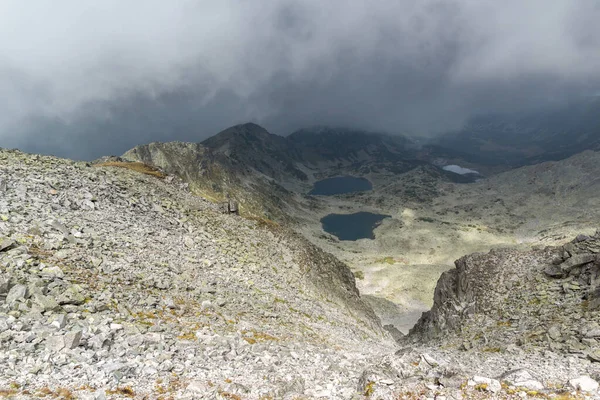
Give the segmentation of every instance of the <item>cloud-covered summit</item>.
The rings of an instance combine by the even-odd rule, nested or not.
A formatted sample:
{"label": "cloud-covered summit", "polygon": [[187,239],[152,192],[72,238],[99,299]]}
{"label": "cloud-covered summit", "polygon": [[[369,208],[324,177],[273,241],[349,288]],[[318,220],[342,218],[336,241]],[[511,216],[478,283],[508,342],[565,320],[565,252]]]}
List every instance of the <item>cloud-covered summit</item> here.
{"label": "cloud-covered summit", "polygon": [[600,76],[600,3],[594,0],[519,1],[465,0],[391,0],[369,1],[267,0],[256,2],[238,0],[120,1],[41,0],[26,3],[16,0],[4,0],[0,8],[0,147],[17,147],[81,158],[120,152],[136,144],[153,140],[199,140],[237,122],[255,121],[280,134],[311,125],[349,126],[395,133],[430,134],[458,127],[470,116],[482,111],[509,111],[533,107],[598,92]]}

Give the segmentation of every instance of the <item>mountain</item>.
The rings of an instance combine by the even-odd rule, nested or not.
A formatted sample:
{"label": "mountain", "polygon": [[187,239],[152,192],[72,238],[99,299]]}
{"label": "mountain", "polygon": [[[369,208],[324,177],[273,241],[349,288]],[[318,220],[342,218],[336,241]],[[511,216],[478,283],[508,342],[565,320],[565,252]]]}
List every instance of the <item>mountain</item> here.
{"label": "mountain", "polygon": [[[238,201],[243,215],[283,224],[302,233],[308,240],[344,261],[361,279],[356,283],[363,293],[382,299],[371,304],[385,304],[382,300],[394,302],[401,309],[397,317],[384,318],[386,324],[394,324],[401,332],[408,332],[421,313],[431,307],[435,283],[443,271],[451,268],[453,260],[470,253],[484,251],[500,246],[557,245],[576,233],[588,233],[596,228],[595,222],[599,217],[597,199],[600,170],[600,152],[587,151],[559,161],[553,161],[501,171],[506,167],[495,165],[488,169],[497,171],[486,175],[463,175],[441,168],[444,164],[407,139],[344,129],[317,128],[298,131],[286,138],[271,134],[254,123],[231,127],[201,144],[174,143],[142,145],[125,154],[124,158],[153,165],[188,182],[194,193],[216,201],[224,201],[226,194]],[[352,214],[366,211],[390,216],[374,229],[372,240],[342,241],[324,230],[321,220],[331,214]],[[349,175],[369,180],[372,190],[329,196],[309,196],[314,183],[329,177]],[[459,164],[457,168],[480,169],[481,164]],[[383,308],[375,310],[381,318],[391,314]]]}
{"label": "mountain", "polygon": [[481,115],[470,120],[463,129],[442,136],[426,146],[431,156],[436,155],[440,157],[461,158],[467,162],[491,166],[497,165],[511,168],[543,162],[560,160],[586,150],[600,150],[600,97],[590,97],[555,107],[509,114],[495,114]]}
{"label": "mountain", "polygon": [[[531,396],[598,396],[600,317],[598,285],[600,234],[582,235],[562,246],[524,250],[504,249],[465,256],[456,262],[456,269],[443,274],[436,287],[434,305],[406,338],[390,327],[383,329],[370,304],[380,303],[379,299],[362,300],[349,267],[288,228],[221,212],[219,206],[190,192],[190,185],[175,176],[142,164],[112,160],[93,164],[0,149],[0,362],[0,393],[7,398],[215,398],[238,399],[293,398],[320,399],[440,397],[453,398],[508,398]],[[188,146],[189,160],[205,147]],[[160,146],[153,150],[156,158],[165,154]],[[396,344],[385,330],[394,332]]]}
{"label": "mountain", "polygon": [[212,150],[213,154],[217,154],[229,158],[234,166],[249,167],[269,177],[280,181],[289,175],[293,178],[303,181],[307,179],[307,175],[294,165],[301,160],[300,152],[286,138],[272,134],[265,129],[256,124],[248,123],[226,129],[202,142],[204,146]]}
{"label": "mountain", "polygon": [[408,139],[378,134],[340,129],[323,131],[319,129],[298,131],[286,138],[272,134],[256,124],[249,123],[231,127],[200,143],[171,142],[167,143],[152,143],[135,147],[122,156],[125,160],[141,162],[158,167],[169,173],[177,175],[189,183],[194,192],[216,201],[223,201],[227,195],[241,203],[242,212],[255,216],[289,222],[303,206],[298,203],[306,200],[297,194],[308,193],[313,182],[324,177],[349,174],[362,175],[373,173],[399,174],[429,163],[414,158],[415,153]]}
{"label": "mountain", "polygon": [[278,136],[272,135],[255,125],[248,124],[233,127],[218,134],[203,143],[186,143],[182,142],[152,143],[135,147],[123,155],[125,160],[141,162],[158,167],[167,172],[178,176],[187,182],[193,192],[217,202],[222,201],[229,197],[238,201],[244,213],[271,219],[285,220],[289,217],[283,210],[294,201],[291,193],[278,183],[285,179],[292,182],[302,182],[307,178],[284,155],[287,149]]}
{"label": "mountain", "polygon": [[396,173],[405,172],[423,163],[416,159],[416,153],[414,145],[408,138],[383,134],[348,129],[321,127],[320,128],[302,129],[291,134],[288,139],[302,153],[302,159],[305,163],[317,165],[322,169],[332,169],[339,168],[362,173],[368,173],[372,170],[388,169]]}

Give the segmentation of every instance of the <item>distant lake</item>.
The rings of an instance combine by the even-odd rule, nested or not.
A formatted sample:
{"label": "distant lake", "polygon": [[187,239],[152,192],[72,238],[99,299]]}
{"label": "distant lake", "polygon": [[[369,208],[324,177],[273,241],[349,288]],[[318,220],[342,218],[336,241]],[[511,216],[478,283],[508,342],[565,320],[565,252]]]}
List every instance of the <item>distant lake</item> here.
{"label": "distant lake", "polygon": [[373,231],[385,218],[392,217],[389,215],[377,214],[366,212],[361,212],[352,214],[329,214],[321,219],[323,230],[338,237],[341,240],[348,240],[352,241],[365,238],[370,239],[374,239],[374,235]]}
{"label": "distant lake", "polygon": [[312,190],[308,193],[311,195],[324,195],[324,196],[348,193],[362,191],[367,191],[372,190],[372,185],[370,181],[364,178],[361,178],[349,176],[343,176],[339,177],[335,177],[322,180],[315,183]]}

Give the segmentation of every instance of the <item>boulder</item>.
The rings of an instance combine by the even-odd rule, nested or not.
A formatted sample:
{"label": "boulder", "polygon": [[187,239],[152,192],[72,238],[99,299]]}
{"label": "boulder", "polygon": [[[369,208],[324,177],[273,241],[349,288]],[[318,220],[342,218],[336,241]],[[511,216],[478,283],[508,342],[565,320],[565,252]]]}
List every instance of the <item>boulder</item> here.
{"label": "boulder", "polygon": [[13,286],[8,292],[6,299],[6,303],[10,305],[16,302],[17,301],[26,299],[28,294],[28,290],[27,286],[20,284],[16,284],[18,285]]}
{"label": "boulder", "polygon": [[596,393],[598,390],[599,386],[598,382],[588,376],[580,376],[580,377],[569,380],[568,384],[572,389],[583,391],[581,392]]}

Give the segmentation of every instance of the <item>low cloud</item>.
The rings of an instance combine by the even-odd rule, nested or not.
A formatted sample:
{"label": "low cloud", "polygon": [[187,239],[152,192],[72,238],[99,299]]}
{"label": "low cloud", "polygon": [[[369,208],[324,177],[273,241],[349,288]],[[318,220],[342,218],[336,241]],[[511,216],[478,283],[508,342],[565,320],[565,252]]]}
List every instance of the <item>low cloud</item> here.
{"label": "low cloud", "polygon": [[565,101],[573,97],[598,93],[600,76],[600,4],[593,0],[520,1],[462,0],[395,0],[369,1],[265,0],[260,2],[189,0],[167,2],[158,0],[84,2],[76,0],[28,2],[5,0],[0,5],[0,145],[84,159],[119,153],[136,144],[156,140],[201,140],[232,124],[250,121],[259,122],[275,133],[286,134],[298,128],[314,125],[334,125],[417,135],[430,135],[460,127],[469,116],[488,111],[514,111]]}

